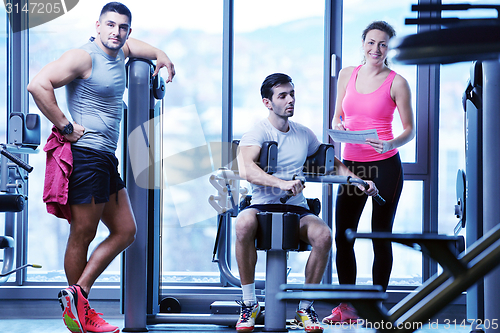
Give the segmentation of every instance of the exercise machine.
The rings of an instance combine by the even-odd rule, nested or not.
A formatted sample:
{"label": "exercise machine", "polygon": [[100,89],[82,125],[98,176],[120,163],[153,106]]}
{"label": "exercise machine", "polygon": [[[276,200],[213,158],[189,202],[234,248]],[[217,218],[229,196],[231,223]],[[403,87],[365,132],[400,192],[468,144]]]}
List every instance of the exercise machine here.
{"label": "exercise machine", "polygon": [[[465,170],[459,170],[457,174],[457,216],[460,220],[455,229],[455,234],[465,227],[466,233],[466,244],[470,245],[480,238],[483,234],[483,184],[482,167],[483,163],[482,144],[482,129],[483,105],[482,101],[483,95],[482,89],[483,83],[483,75],[482,62],[476,60],[471,64],[470,77],[462,99],[465,113],[465,159],[466,161]],[[484,283],[483,279],[479,279],[477,283],[467,290],[467,318],[484,319]]]}
{"label": "exercise machine", "polygon": [[[436,260],[443,268],[443,272],[428,280],[413,293],[409,295],[388,311],[382,304],[388,295],[377,286],[369,286],[343,285],[339,286],[309,285],[284,285],[280,288],[284,291],[277,295],[278,299],[283,300],[311,299],[335,304],[341,301],[347,301],[352,303],[365,323],[373,323],[380,332],[400,332],[409,333],[425,326],[434,315],[445,307],[453,300],[500,264],[500,224],[472,245],[465,251],[457,255],[463,247],[463,240],[458,236],[452,236],[433,234],[413,234],[371,233],[357,233],[348,231],[347,236],[352,241],[357,238],[376,239],[394,242],[420,249],[424,253]],[[473,325],[480,325],[487,323],[477,320]],[[488,325],[495,324],[489,321]]]}
{"label": "exercise machine", "polygon": [[[459,19],[455,18],[442,18],[439,14],[432,18],[420,18],[408,23],[419,23],[443,24],[446,29],[428,31],[407,37],[395,46],[398,50],[395,60],[402,63],[413,64],[442,64],[469,61],[474,61],[471,70],[470,86],[466,90],[467,97],[463,99],[468,122],[467,151],[467,190],[468,194],[465,198],[467,239],[470,242],[496,227],[498,202],[494,183],[500,180],[497,172],[498,158],[497,148],[500,141],[498,130],[500,119],[497,112],[500,99],[498,92],[500,83],[500,4],[449,4],[439,5],[413,6],[413,10],[430,14],[446,10],[463,11],[471,11],[481,9],[496,10],[496,17]],[[484,278],[484,320],[499,317],[500,301],[495,291],[500,272],[496,271]],[[482,302],[481,282],[472,290],[472,294],[477,294],[478,299],[473,302]],[[478,315],[477,319],[481,319],[481,306],[477,304],[477,309],[470,315]],[[410,55],[411,50],[415,51],[414,56]],[[485,327],[488,332],[493,329]]]}
{"label": "exercise machine", "polygon": [[[298,214],[261,212],[257,214],[258,224],[256,239],[256,250],[266,250],[266,281],[256,281],[256,288],[264,283],[265,293],[265,300],[260,307],[265,310],[264,331],[281,332],[288,332],[286,325],[286,304],[277,300],[280,285],[286,283],[287,277],[287,252],[309,250],[308,246],[299,240],[299,230],[300,220]],[[235,164],[237,147],[233,147],[232,165],[230,169],[220,169],[218,173],[210,177],[210,182],[218,192],[216,196],[210,196],[209,201],[212,206],[219,214],[219,228],[226,219],[222,218],[222,214],[229,214],[233,217],[237,216],[238,211],[249,205],[250,201],[246,189],[242,190],[239,185],[240,177]],[[348,176],[340,176],[334,175],[334,146],[327,144],[321,144],[316,153],[307,159],[303,168],[303,175],[295,175],[292,179],[300,179],[303,183],[307,181],[334,184],[359,184],[368,189],[368,184],[362,180]],[[266,173],[273,174],[277,168],[277,142],[272,141],[263,143],[258,164]],[[319,199],[307,199],[311,211],[317,215],[321,211]],[[229,280],[236,286],[241,286],[239,279],[234,276],[227,267],[221,267],[221,272],[227,272]],[[378,194],[374,199],[378,204],[383,205],[386,201]],[[291,194],[286,193],[279,200],[284,204],[290,198]],[[224,264],[226,261],[218,261],[219,265]],[[239,194],[243,194],[243,199],[239,199]],[[242,204],[237,205],[241,200]]]}
{"label": "exercise machine", "polygon": [[15,267],[16,255],[15,228],[15,221],[17,213],[23,212],[26,206],[27,194],[27,185],[28,175],[34,168],[16,155],[36,153],[38,145],[40,144],[40,120],[38,114],[11,113],[9,118],[8,135],[8,143],[0,145],[0,212],[5,213],[5,234],[0,237],[0,250],[3,250],[3,265],[0,274],[0,285],[6,283],[10,275],[28,267],[41,268],[41,266],[36,264],[23,263],[17,257],[18,267]]}
{"label": "exercise machine", "polygon": [[150,60],[131,58],[127,63],[126,67],[127,73],[128,103],[124,108],[124,123],[125,129],[123,159],[126,164],[125,180],[136,220],[141,222],[137,224],[136,240],[125,252],[122,258],[122,310],[125,316],[123,332],[138,332],[147,331],[147,316],[159,312],[159,292],[153,286],[159,286],[160,272],[160,262],[150,254],[160,253],[161,217],[161,190],[163,183],[161,166],[162,156],[161,135],[163,107],[161,101],[165,94],[165,83],[159,75],[153,77],[154,65]]}

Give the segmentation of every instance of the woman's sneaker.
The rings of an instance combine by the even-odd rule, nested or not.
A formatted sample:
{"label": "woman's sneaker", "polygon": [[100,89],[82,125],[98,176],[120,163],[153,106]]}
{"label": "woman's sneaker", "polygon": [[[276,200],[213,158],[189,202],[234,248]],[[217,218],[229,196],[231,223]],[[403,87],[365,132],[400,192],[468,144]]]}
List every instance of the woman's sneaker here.
{"label": "woman's sneaker", "polygon": [[103,319],[99,316],[103,313],[97,313],[93,308],[89,308],[86,319],[86,325],[85,325],[87,332],[112,333],[117,333],[120,331],[119,328],[108,323]]}
{"label": "woman's sneaker", "polygon": [[239,320],[236,325],[236,330],[239,332],[251,332],[254,330],[255,324],[256,319],[260,312],[260,306],[258,303],[248,304],[242,301],[236,301],[241,307]]}
{"label": "woman's sneaker", "polygon": [[346,303],[342,303],[332,310],[332,314],[322,319],[322,323],[332,325],[336,323],[357,323],[359,319],[355,309]]}
{"label": "woman's sneaker", "polygon": [[321,333],[324,329],[319,321],[318,317],[312,305],[308,308],[304,308],[296,310],[296,319],[299,323],[300,326],[304,328],[305,332],[310,333]]}
{"label": "woman's sneaker", "polygon": [[74,333],[88,333],[85,327],[87,310],[89,307],[87,297],[83,293],[81,287],[77,285],[74,285],[60,291],[58,295],[59,302],[62,308],[63,314],[63,320],[68,330]]}

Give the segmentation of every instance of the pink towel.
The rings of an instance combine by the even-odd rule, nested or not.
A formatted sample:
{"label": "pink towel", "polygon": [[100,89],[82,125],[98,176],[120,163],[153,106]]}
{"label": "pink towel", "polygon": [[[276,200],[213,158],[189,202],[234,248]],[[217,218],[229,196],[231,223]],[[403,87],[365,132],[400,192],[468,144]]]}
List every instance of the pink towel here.
{"label": "pink towel", "polygon": [[43,196],[43,200],[46,204],[47,212],[52,214],[60,218],[64,218],[71,224],[71,211],[68,202],[68,190],[69,178],[73,169],[73,158],[71,148],[71,144],[59,131],[54,125],[51,132],[43,149],[47,154]]}

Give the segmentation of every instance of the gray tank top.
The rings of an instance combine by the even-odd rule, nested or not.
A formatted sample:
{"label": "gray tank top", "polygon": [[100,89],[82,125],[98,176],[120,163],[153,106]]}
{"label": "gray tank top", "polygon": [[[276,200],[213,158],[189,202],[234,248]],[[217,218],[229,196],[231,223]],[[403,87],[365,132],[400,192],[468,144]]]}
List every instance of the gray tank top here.
{"label": "gray tank top", "polygon": [[126,84],[125,59],[122,49],[116,58],[107,55],[96,43],[90,41],[80,48],[89,53],[92,59],[92,71],[90,77],[86,79],[76,79],[66,85],[67,103],[72,119],[85,128],[85,133],[73,146],[86,147],[114,153],[116,151],[123,111],[123,96]]}

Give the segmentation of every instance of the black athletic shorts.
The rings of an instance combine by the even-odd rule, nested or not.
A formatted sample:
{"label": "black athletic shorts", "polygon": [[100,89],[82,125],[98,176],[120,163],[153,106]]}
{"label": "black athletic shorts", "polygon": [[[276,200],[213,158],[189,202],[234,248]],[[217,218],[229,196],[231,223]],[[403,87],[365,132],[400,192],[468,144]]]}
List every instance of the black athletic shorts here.
{"label": "black athletic shorts", "polygon": [[121,189],[125,188],[125,184],[118,171],[118,160],[114,154],[89,148],[72,146],[73,162],[73,170],[69,180],[69,205],[90,203],[93,196],[95,203],[103,203],[108,202],[111,194],[117,193]]}

